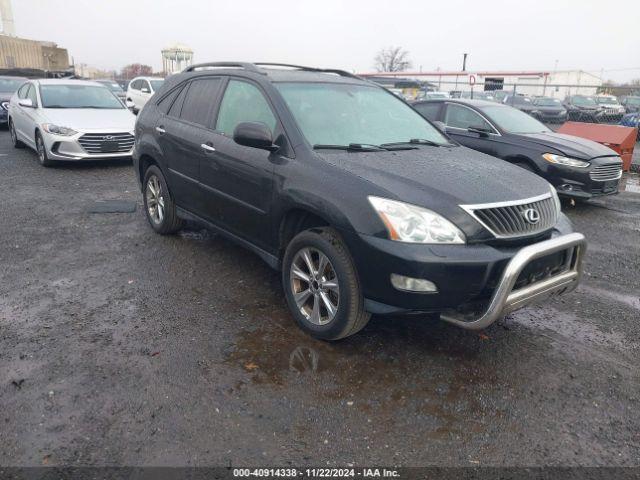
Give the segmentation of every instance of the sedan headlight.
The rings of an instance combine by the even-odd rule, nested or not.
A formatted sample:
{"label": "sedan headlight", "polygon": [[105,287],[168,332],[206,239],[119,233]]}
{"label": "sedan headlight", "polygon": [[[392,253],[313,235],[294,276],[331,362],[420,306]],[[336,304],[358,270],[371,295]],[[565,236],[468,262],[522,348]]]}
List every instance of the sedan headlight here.
{"label": "sedan headlight", "polygon": [[43,124],[42,126],[45,131],[52,134],[63,136],[72,136],[78,133],[74,130],[70,128],[56,125],[54,124]]}
{"label": "sedan headlight", "polygon": [[548,162],[560,165],[581,168],[589,167],[590,163],[585,161],[571,158],[549,153],[546,153],[541,156]]}
{"label": "sedan headlight", "polygon": [[391,240],[410,243],[435,244],[465,244],[466,240],[464,233],[448,220],[432,211],[418,206],[379,197],[368,197],[369,201],[380,217],[387,229]]}

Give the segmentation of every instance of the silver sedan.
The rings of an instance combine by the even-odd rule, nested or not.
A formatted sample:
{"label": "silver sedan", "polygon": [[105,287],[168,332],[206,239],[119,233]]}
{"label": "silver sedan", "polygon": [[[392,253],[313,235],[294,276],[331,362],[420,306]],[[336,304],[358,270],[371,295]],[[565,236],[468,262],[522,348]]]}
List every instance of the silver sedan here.
{"label": "silver sedan", "polygon": [[54,162],[62,160],[66,161],[121,158],[131,157],[134,144],[135,117],[117,97],[106,87],[96,82],[64,79],[60,80],[44,79],[25,82],[10,100],[8,116],[9,128],[13,143],[16,148],[27,146],[35,150],[42,165],[51,166]]}

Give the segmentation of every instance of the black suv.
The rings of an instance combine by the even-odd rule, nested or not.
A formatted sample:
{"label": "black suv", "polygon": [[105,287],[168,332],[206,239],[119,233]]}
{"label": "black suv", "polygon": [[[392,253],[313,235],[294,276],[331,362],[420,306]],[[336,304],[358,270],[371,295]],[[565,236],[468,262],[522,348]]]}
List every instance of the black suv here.
{"label": "black suv", "polygon": [[522,169],[456,144],[401,100],[379,86],[343,71],[294,66],[226,62],[197,65],[169,78],[137,118],[134,163],[141,182],[146,214],[153,229],[162,235],[177,231],[185,219],[197,220],[254,251],[281,272],[286,299],[299,326],[317,338],[332,340],[349,336],[363,328],[372,313],[438,312],[442,319],[471,330],[487,327],[503,314],[545,297],[573,289],[579,281],[585,242],[561,213],[556,192],[546,181]]}

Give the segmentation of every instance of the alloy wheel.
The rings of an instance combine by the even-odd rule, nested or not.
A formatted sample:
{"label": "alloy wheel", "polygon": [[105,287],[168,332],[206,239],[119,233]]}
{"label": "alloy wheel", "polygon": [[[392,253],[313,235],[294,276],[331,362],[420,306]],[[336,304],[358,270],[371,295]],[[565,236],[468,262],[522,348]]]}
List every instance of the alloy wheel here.
{"label": "alloy wheel", "polygon": [[294,256],[290,269],[290,283],[294,299],[299,310],[308,321],[316,325],[326,325],[334,319],[338,311],[340,296],[339,281],[335,270],[328,257],[317,249],[307,247],[302,249]]}
{"label": "alloy wheel", "polygon": [[37,152],[39,160],[42,164],[44,164],[46,160],[46,155],[44,143],[42,139],[42,137],[38,136],[37,139]]}
{"label": "alloy wheel", "polygon": [[156,175],[151,175],[147,181],[146,196],[147,209],[149,216],[153,222],[157,225],[161,224],[165,217],[165,201],[161,183]]}

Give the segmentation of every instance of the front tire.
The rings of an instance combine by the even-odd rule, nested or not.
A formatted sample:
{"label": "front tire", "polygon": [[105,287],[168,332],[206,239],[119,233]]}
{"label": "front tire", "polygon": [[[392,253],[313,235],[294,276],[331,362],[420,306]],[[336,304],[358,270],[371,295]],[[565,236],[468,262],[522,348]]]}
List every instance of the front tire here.
{"label": "front tire", "polygon": [[12,120],[10,120],[9,123],[9,129],[12,142],[13,146],[17,149],[21,149],[24,148],[25,144],[18,139],[16,131]]}
{"label": "front tire", "polygon": [[364,300],[356,270],[347,248],[337,231],[331,228],[323,227],[304,231],[296,236],[287,247],[283,261],[282,280],[288,305],[299,327],[313,337],[324,340],[337,340],[353,335],[362,329],[369,322],[370,314],[364,310]]}
{"label": "front tire", "polygon": [[165,179],[160,169],[156,166],[152,165],[145,171],[144,182],[143,196],[146,216],[153,229],[158,233],[164,235],[171,234],[181,229],[183,222],[178,216],[176,210],[176,206],[171,196]]}
{"label": "front tire", "polygon": [[38,158],[40,164],[45,167],[49,167],[53,166],[55,162],[49,159],[44,142],[43,138],[40,132],[36,132],[36,150]]}

